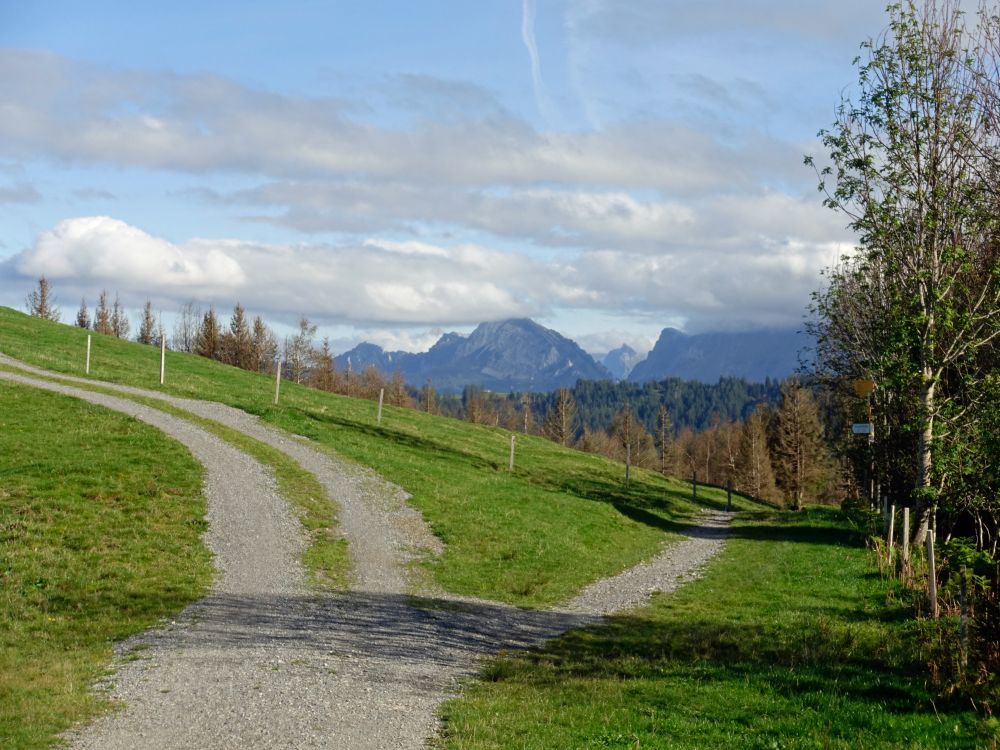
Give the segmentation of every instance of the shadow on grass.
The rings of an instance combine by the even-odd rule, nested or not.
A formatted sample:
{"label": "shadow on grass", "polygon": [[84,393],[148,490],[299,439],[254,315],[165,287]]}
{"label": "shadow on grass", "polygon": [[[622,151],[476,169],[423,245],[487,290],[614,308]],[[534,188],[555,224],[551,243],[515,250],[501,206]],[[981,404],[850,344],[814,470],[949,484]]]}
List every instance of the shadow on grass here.
{"label": "shadow on grass", "polygon": [[[920,664],[878,656],[887,652],[872,642],[859,644],[859,628],[825,627],[802,623],[777,625],[741,624],[687,618],[665,621],[618,615],[603,625],[572,631],[531,651],[506,656],[505,663],[493,665],[486,675],[497,681],[512,679],[525,683],[551,684],[554,679],[623,680],[659,680],[724,681],[800,700],[805,694],[836,695],[853,703],[877,703],[882,711],[903,715],[929,707],[930,697],[925,688]],[[844,612],[834,612],[834,617],[841,618]]]}

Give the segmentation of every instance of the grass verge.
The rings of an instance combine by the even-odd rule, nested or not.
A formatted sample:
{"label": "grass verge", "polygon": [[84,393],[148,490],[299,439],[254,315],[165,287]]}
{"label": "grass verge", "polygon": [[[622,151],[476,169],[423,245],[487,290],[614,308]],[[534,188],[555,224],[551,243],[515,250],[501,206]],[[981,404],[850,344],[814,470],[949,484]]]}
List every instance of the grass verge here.
{"label": "grass verge", "polygon": [[0,381],[0,691],[0,747],[48,748],[59,731],[106,707],[106,701],[89,689],[111,660],[111,643],[146,629],[162,617],[172,615],[206,591],[212,575],[211,557],[200,540],[205,527],[201,467],[184,448],[157,430],[114,412],[59,395]]}
{"label": "grass verge", "polygon": [[801,514],[770,512],[744,515],[737,521],[724,553],[712,563],[704,578],[669,596],[658,597],[650,607],[612,619],[605,625],[570,633],[533,652],[506,654],[490,659],[461,697],[443,706],[444,727],[435,747],[452,749],[535,748],[972,748],[975,717],[971,711],[936,710],[924,686],[915,644],[916,626],[887,583],[871,572],[867,552],[853,544],[836,511],[813,509]]}
{"label": "grass verge", "polygon": [[[617,572],[649,556],[688,524],[698,507],[690,502],[688,485],[651,472],[635,470],[630,488],[623,487],[621,464],[559,447],[545,439],[521,436],[518,441],[515,473],[506,471],[510,432],[386,406],[381,425],[375,423],[375,403],[328,394],[283,382],[280,407],[273,406],[274,380],[191,355],[168,352],[165,393],[218,401],[260,416],[264,421],[313,440],[314,445],[366,465],[411,493],[413,502],[447,546],[444,554],[424,564],[445,590],[533,607],[565,600],[589,582]],[[0,307],[0,349],[13,357],[60,372],[82,376],[86,331],[35,319]],[[159,351],[94,333],[91,377],[148,388],[158,388]],[[725,505],[725,492],[711,489],[698,493],[703,504],[716,507]],[[738,499],[736,507],[758,507]]]}

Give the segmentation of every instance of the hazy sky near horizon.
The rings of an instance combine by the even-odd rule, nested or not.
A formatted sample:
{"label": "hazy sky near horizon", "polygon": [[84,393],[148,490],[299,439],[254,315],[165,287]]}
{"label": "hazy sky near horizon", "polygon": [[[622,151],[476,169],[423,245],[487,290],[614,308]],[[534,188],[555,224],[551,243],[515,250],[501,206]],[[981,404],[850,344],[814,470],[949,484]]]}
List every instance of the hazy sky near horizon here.
{"label": "hazy sky near horizon", "polygon": [[815,133],[832,122],[841,95],[857,77],[851,63],[862,41],[884,27],[882,4],[871,0],[820,2],[797,0],[578,0],[189,2],[149,3],[0,0],[0,303],[18,307],[39,273],[51,278],[67,321],[85,295],[91,305],[103,287],[136,309],[148,298],[167,314],[189,299],[227,314],[236,300],[272,322],[289,324],[305,313],[342,349],[366,338],[389,348],[424,349],[444,330],[463,330],[480,321],[529,316],[574,338],[592,352],[627,343],[647,349],[665,325],[696,331],[799,326],[820,272],[853,244],[844,218],[824,208],[802,156],[823,154]]}

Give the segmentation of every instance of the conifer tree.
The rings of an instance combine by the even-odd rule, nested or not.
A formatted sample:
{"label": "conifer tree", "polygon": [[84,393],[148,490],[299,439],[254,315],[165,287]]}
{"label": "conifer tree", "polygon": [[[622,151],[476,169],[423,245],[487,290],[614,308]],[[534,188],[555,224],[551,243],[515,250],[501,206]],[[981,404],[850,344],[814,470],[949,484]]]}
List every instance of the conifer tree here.
{"label": "conifer tree", "polygon": [[130,325],[128,318],[120,301],[117,293],[114,301],[111,313],[110,322],[111,331],[114,336],[121,339],[129,337]]}
{"label": "conifer tree", "polygon": [[77,313],[75,322],[76,326],[85,329],[89,329],[91,325],[91,321],[85,298],[81,298],[81,303]]}
{"label": "conifer tree", "polygon": [[328,337],[324,337],[320,349],[313,351],[309,383],[312,387],[329,392],[334,392],[338,389],[339,383],[338,373],[336,371],[334,355],[331,350]]}
{"label": "conifer tree", "polygon": [[147,299],[143,309],[142,316],[136,341],[141,344],[152,345],[159,343],[158,328],[151,301]]}
{"label": "conifer tree", "polygon": [[221,328],[213,307],[210,306],[208,311],[203,316],[202,323],[195,340],[194,351],[198,355],[212,359],[218,359],[221,353]]}
{"label": "conifer tree", "polygon": [[27,311],[31,316],[55,322],[59,322],[61,315],[59,308],[55,305],[55,299],[52,293],[51,284],[44,274],[38,280],[37,288],[28,294],[25,301]]}
{"label": "conifer tree", "polygon": [[811,497],[822,474],[823,462],[822,430],[816,405],[811,395],[798,380],[790,378],[782,388],[782,401],[777,414],[775,443],[777,480],[792,510],[800,510],[803,502]]}
{"label": "conifer tree", "polygon": [[546,415],[543,427],[544,434],[550,439],[564,446],[569,446],[573,441],[576,431],[575,425],[577,410],[575,401],[568,388],[560,388],[557,393],[555,402]]}
{"label": "conifer tree", "polygon": [[93,325],[95,332],[107,335],[113,335],[114,331],[111,322],[111,312],[108,306],[108,296],[107,291],[102,289],[96,310]]}
{"label": "conifer tree", "polygon": [[278,342],[273,332],[266,324],[262,316],[256,315],[253,321],[251,337],[251,346],[253,369],[258,372],[270,372],[274,365],[278,352]]}
{"label": "conifer tree", "polygon": [[671,429],[671,422],[668,410],[665,406],[661,405],[657,412],[656,437],[656,446],[658,451],[660,464],[660,471],[663,475],[667,473],[667,463],[669,451],[669,436]]}
{"label": "conifer tree", "polygon": [[435,413],[437,408],[437,395],[432,383],[431,378],[428,378],[423,389],[423,409],[428,413]]}
{"label": "conifer tree", "polygon": [[768,429],[770,421],[770,411],[765,404],[761,404],[751,414],[742,427],[736,460],[735,485],[738,491],[746,493],[753,497],[763,500],[774,500],[777,494],[773,469],[768,444]]}
{"label": "conifer tree", "polygon": [[238,301],[234,307],[228,329],[222,336],[220,343],[222,360],[229,364],[245,369],[254,369],[253,354],[252,334],[245,310]]}

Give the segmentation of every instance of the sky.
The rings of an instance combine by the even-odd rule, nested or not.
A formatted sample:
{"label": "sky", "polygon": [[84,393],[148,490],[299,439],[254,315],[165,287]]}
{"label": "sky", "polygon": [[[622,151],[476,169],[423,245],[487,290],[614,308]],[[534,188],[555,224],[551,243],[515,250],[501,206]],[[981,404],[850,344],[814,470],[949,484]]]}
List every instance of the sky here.
{"label": "sky", "polygon": [[832,123],[837,105],[857,76],[851,62],[886,23],[881,3],[870,0],[460,0],[311,0],[152,3],[0,0],[0,304],[19,308],[41,273],[50,280],[67,322],[105,288],[136,312],[148,298],[168,318],[186,302],[215,307],[224,319],[237,301],[284,332],[304,314],[342,351],[365,339],[390,349],[425,350],[445,331],[467,331],[479,322],[529,316],[599,354],[624,343],[646,352],[664,326],[696,332],[801,327],[811,293],[821,285],[820,271],[854,246],[845,218],[824,207],[804,155],[823,156],[817,132]]}

